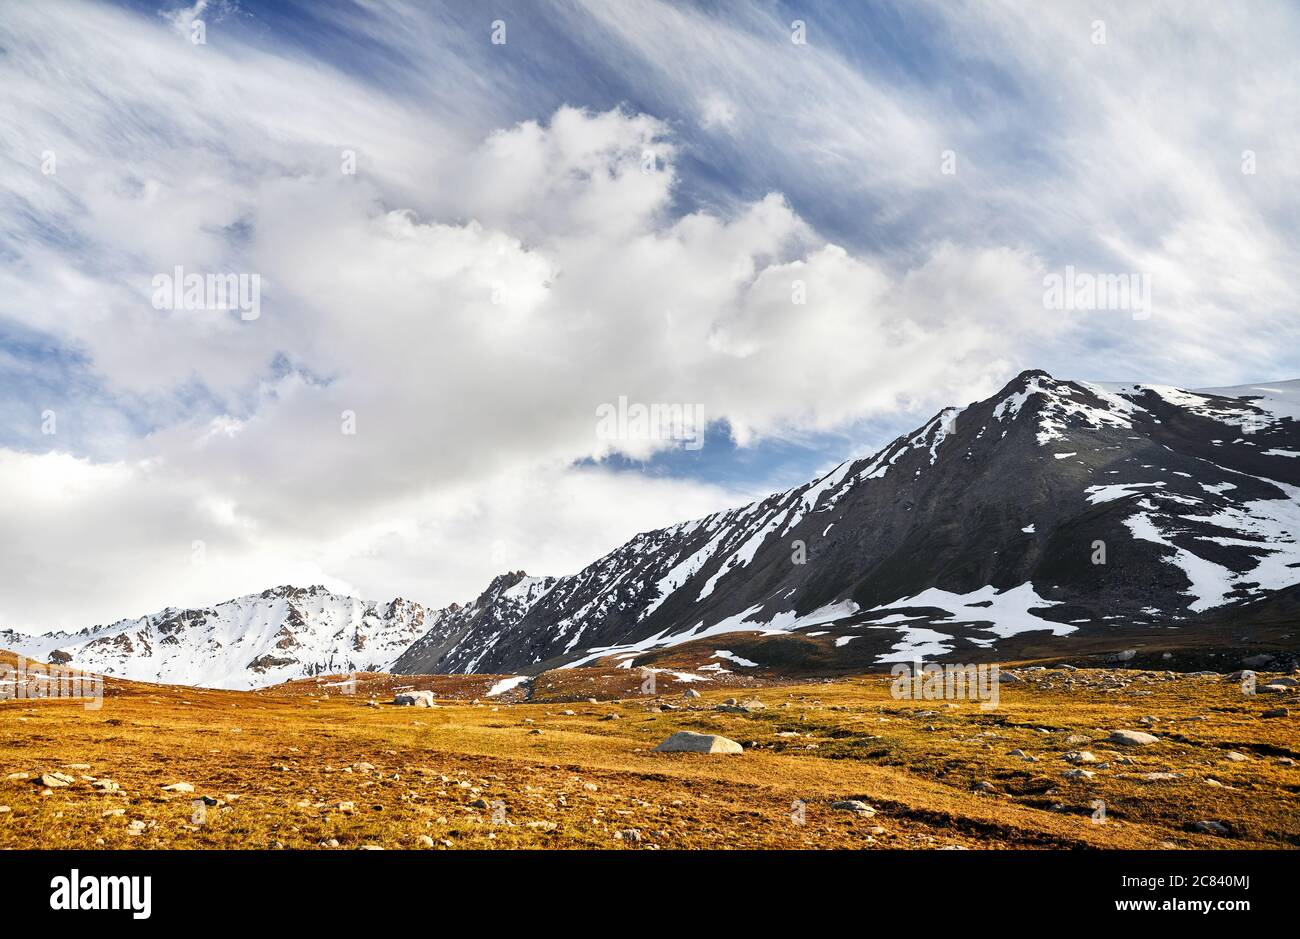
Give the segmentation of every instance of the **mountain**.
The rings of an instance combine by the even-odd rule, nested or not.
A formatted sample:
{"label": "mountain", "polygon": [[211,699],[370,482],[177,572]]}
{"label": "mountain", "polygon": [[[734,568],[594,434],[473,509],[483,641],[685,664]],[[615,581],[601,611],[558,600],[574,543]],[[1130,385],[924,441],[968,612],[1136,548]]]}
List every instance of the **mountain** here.
{"label": "mountain", "polygon": [[434,610],[400,599],[384,604],[285,587],[200,610],[174,610],[84,631],[33,636],[0,631],[0,647],[130,678],[242,689],[325,672],[516,673],[598,661],[628,667],[691,653],[694,666],[717,671],[750,668],[844,670],[943,654],[964,661],[1053,648],[1123,648],[1127,637],[1177,629],[1183,637],[1236,630],[1237,616],[1278,624],[1293,618],[1300,575],[1300,381],[1192,392],[1162,385],[1079,383],[1028,370],[987,400],[945,410],[868,458],[845,461],[818,479],[741,507],[639,535],[572,576],[533,578],[519,571],[498,575],[473,603]]}
{"label": "mountain", "polygon": [[1057,380],[1043,371],[1027,371],[986,401],[946,410],[869,458],[847,461],[820,478],[746,506],[637,536],[581,571],[529,592],[506,610],[495,609],[490,591],[479,602],[494,611],[430,641],[427,652],[398,660],[398,671],[508,672],[603,659],[628,665],[641,652],[739,632],[800,633],[862,665],[987,648],[1022,633],[1062,636],[1114,631],[1121,626],[1190,624],[1205,610],[1254,599],[1300,581],[1300,381],[1197,393],[1160,385],[1108,385]]}
{"label": "mountain", "polygon": [[431,627],[430,613],[422,605],[399,598],[383,604],[337,595],[320,586],[301,588],[283,586],[202,609],[166,609],[158,613],[74,632],[56,632],[34,635],[0,630],[0,646],[54,664],[69,663],[99,673],[137,680],[231,689],[250,689],[304,676],[362,671],[388,671],[396,659]]}

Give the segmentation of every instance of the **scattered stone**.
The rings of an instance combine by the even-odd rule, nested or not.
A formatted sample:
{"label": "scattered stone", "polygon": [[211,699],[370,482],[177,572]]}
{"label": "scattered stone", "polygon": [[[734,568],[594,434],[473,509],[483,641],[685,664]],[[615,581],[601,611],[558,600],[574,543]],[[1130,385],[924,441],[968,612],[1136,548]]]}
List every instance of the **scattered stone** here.
{"label": "scattered stone", "polygon": [[1083,769],[1072,769],[1063,774],[1064,778],[1071,780],[1086,780],[1094,778],[1095,773],[1089,770]]}
{"label": "scattered stone", "polygon": [[1150,773],[1141,774],[1140,778],[1147,782],[1157,782],[1174,781],[1180,779],[1181,775],[1177,773],[1165,772],[1148,772]]}
{"label": "scattered stone", "polygon": [[351,801],[342,801],[331,806],[334,810],[346,813],[351,813],[355,811],[355,804]]}
{"label": "scattered stone", "polygon": [[1108,738],[1108,742],[1124,746],[1143,746],[1158,743],[1158,738],[1153,735],[1141,731],[1127,730],[1113,730]]}
{"label": "scattered stone", "polygon": [[1225,754],[1226,759],[1235,762],[1244,762],[1249,760],[1248,756],[1236,751],[1227,751]]}
{"label": "scattered stone", "polygon": [[1285,707],[1280,707],[1263,711],[1261,717],[1268,718],[1285,717],[1289,715],[1289,710]]}
{"label": "scattered stone", "polygon": [[976,792],[995,793],[999,791],[995,785],[987,781],[979,781],[973,787]]}
{"label": "scattered stone", "polygon": [[429,690],[414,690],[394,694],[393,705],[429,708],[435,707],[433,692]]}
{"label": "scattered stone", "polygon": [[684,698],[691,698],[691,699],[700,697],[700,693],[693,689],[687,689],[684,693]]}
{"label": "scattered stone", "polygon": [[743,747],[738,743],[728,738],[719,735],[701,734],[688,731],[678,731],[655,747],[655,752],[677,752],[739,754],[743,752]]}
{"label": "scattered stone", "polygon": [[1274,658],[1271,654],[1257,654],[1242,659],[1241,664],[1247,669],[1256,670],[1264,668],[1273,662]]}
{"label": "scattered stone", "polygon": [[547,832],[555,831],[558,827],[557,823],[553,821],[542,820],[540,821],[531,821],[526,823],[526,827],[536,830]]}
{"label": "scattered stone", "polygon": [[424,848],[433,848],[435,844],[434,840],[429,835],[420,835],[418,839],[417,839],[420,846]]}
{"label": "scattered stone", "polygon": [[630,828],[622,830],[616,832],[614,838],[625,842],[636,843],[641,841],[641,833],[639,829]]}
{"label": "scattered stone", "polygon": [[863,801],[855,799],[848,799],[832,802],[830,807],[835,810],[849,811],[861,817],[870,817],[876,815],[876,809]]}
{"label": "scattered stone", "polygon": [[1081,764],[1094,763],[1098,762],[1097,758],[1091,751],[1069,751],[1062,756],[1066,761],[1075,764]]}
{"label": "scattered stone", "polygon": [[1072,746],[1076,746],[1091,743],[1091,738],[1085,735],[1079,734],[1073,734],[1066,738],[1065,745]]}
{"label": "scattered stone", "polygon": [[120,791],[120,784],[110,779],[102,778],[91,781],[91,787],[99,791],[107,793]]}
{"label": "scattered stone", "polygon": [[1229,829],[1223,823],[1212,820],[1201,820],[1194,823],[1191,827],[1196,831],[1209,834],[1224,836],[1229,835]]}
{"label": "scattered stone", "polygon": [[192,793],[195,791],[193,785],[183,782],[179,782],[168,785],[164,785],[161,787],[163,791],[182,793]]}
{"label": "scattered stone", "polygon": [[49,789],[69,786],[75,782],[74,777],[66,774],[55,772],[41,774],[36,781],[41,785]]}

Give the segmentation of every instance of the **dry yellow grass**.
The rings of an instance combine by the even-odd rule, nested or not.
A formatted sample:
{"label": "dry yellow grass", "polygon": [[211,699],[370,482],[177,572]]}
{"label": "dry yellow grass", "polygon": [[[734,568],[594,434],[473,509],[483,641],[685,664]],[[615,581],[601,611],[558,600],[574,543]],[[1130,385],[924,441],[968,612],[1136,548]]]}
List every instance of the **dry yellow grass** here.
{"label": "dry yellow grass", "polygon": [[[894,700],[885,676],[739,689],[698,684],[704,697],[686,700],[679,684],[657,688],[677,710],[650,711],[655,699],[639,696],[588,704],[591,686],[631,695],[630,677],[574,672],[543,675],[535,685],[549,700],[515,703],[470,700],[485,688],[481,678],[363,676],[354,696],[308,681],[259,692],[224,692],[110,681],[101,710],[64,700],[0,702],[0,829],[0,848],[421,848],[500,848],[775,848],[1292,847],[1300,845],[1300,768],[1284,761],[1300,758],[1297,715],[1263,719],[1262,712],[1286,702],[1277,696],[1245,697],[1234,682],[1130,671],[1126,687],[1108,690],[1102,673],[1037,672],[1031,681],[1002,686],[1001,707]],[[677,729],[722,734],[746,745],[742,755],[661,754],[652,748]],[[400,684],[434,689],[443,699],[436,710],[370,705],[370,697]],[[1150,729],[1160,743],[1128,750],[1102,742],[1114,728]],[[1064,752],[1093,751],[1092,780],[1069,782]],[[711,708],[730,695],[759,699],[767,708],[747,715]],[[831,802],[853,797],[878,809],[870,819],[831,807]],[[49,771],[66,773],[74,783],[49,789],[32,780]],[[1227,838],[1191,830],[1202,819],[1224,823]],[[200,825],[193,818],[195,796],[215,800]],[[194,786],[194,794],[171,794],[160,787],[179,781]],[[90,781],[111,778],[121,790],[100,794]],[[1096,799],[1107,804],[1104,824],[1093,821]],[[1156,771],[1180,775],[1152,783],[1141,776]],[[1092,738],[1088,744],[1066,743],[1075,734]],[[638,841],[616,836],[637,829]]]}

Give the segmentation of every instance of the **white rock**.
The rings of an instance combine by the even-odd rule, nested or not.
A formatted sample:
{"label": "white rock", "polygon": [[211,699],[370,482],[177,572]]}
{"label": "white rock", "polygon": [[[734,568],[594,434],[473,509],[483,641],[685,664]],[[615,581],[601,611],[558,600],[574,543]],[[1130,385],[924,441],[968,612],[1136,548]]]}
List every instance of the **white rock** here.
{"label": "white rock", "polygon": [[435,706],[433,692],[429,690],[417,690],[397,693],[394,697],[393,704],[401,706],[410,706],[430,708]]}
{"label": "white rock", "polygon": [[1108,742],[1125,746],[1141,746],[1153,744],[1158,742],[1158,737],[1144,732],[1131,730],[1113,730],[1108,738]]}
{"label": "white rock", "polygon": [[702,734],[686,731],[679,731],[672,735],[655,748],[655,752],[679,752],[737,754],[743,752],[743,747],[738,743],[720,735]]}

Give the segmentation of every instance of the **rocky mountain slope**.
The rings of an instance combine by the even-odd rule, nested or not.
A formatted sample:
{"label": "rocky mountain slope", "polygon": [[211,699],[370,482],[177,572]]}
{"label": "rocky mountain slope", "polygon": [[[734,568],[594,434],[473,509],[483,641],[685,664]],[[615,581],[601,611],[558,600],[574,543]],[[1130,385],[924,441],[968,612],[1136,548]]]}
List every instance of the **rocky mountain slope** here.
{"label": "rocky mountain slope", "polygon": [[323,672],[389,670],[401,673],[514,673],[602,660],[626,666],[680,646],[702,650],[714,672],[763,666],[727,648],[741,634],[795,638],[818,646],[817,660],[863,666],[930,656],[986,654],[1019,637],[1123,637],[1124,629],[1190,628],[1239,604],[1244,611],[1286,608],[1287,590],[1300,582],[1300,381],[1192,392],[1165,386],[1096,384],[1060,380],[1029,370],[987,400],[946,410],[868,458],[846,461],[816,480],[745,506],[637,536],[574,575],[556,578],[503,573],[472,603],[431,610],[400,599],[386,605],[286,587],[205,610],[173,611],[71,634],[0,634],[0,646],[126,677],[242,688]]}
{"label": "rocky mountain slope", "polygon": [[628,665],[639,652],[739,631],[799,632],[843,648],[856,641],[872,648],[876,663],[988,646],[1030,630],[1059,635],[1123,624],[1178,624],[1212,608],[1256,598],[1300,581],[1300,382],[1200,393],[1153,385],[1101,385],[1060,380],[1033,370],[1022,374],[990,399],[947,411],[868,458],[845,462],[821,478],[747,506],[638,536],[573,576],[563,577],[501,616],[484,616],[459,636],[439,642],[437,656],[405,657],[396,666],[404,671],[511,671],[611,657]]}

